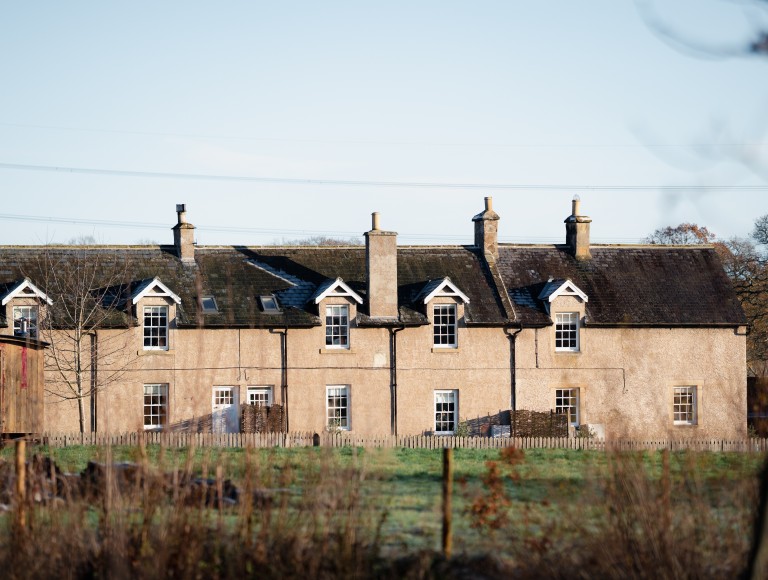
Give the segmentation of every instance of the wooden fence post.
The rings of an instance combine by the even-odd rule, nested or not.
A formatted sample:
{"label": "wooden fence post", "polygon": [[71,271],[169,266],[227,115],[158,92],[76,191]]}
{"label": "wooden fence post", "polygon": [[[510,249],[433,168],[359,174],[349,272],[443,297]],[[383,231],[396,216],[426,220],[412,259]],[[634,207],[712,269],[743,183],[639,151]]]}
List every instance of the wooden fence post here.
{"label": "wooden fence post", "polygon": [[443,449],[443,517],[442,540],[443,553],[446,559],[451,558],[452,548],[452,506],[453,474],[453,450],[447,447]]}
{"label": "wooden fence post", "polygon": [[25,440],[21,439],[16,442],[15,455],[16,479],[16,504],[17,526],[23,531],[26,527],[26,483]]}

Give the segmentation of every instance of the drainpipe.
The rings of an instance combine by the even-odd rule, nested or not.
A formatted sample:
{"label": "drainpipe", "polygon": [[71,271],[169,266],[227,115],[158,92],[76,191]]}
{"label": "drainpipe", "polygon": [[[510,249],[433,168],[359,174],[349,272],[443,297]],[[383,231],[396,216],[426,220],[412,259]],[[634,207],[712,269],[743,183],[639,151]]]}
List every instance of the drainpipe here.
{"label": "drainpipe", "polygon": [[285,415],[285,431],[289,432],[288,390],[287,371],[288,358],[287,353],[287,333],[288,329],[286,325],[282,330],[277,330],[270,328],[269,332],[273,334],[279,334],[281,338],[281,398]]}
{"label": "drainpipe", "polygon": [[5,390],[5,351],[1,344],[0,346],[0,440],[2,440],[2,436],[5,430],[5,426],[3,409]]}
{"label": "drainpipe", "polygon": [[90,425],[92,433],[97,431],[97,414],[98,410],[97,399],[98,375],[97,376],[98,358],[98,345],[97,334],[95,331],[90,333],[90,401],[90,412],[91,416]]}
{"label": "drainpipe", "polygon": [[504,330],[510,344],[510,370],[511,392],[511,405],[513,414],[516,410],[516,338],[522,331],[522,325],[520,322],[518,327],[513,333],[509,333],[510,327],[505,327]]}
{"label": "drainpipe", "polygon": [[397,338],[396,334],[406,328],[402,325],[401,327],[389,329],[390,337],[390,374],[391,406],[391,434],[397,436]]}

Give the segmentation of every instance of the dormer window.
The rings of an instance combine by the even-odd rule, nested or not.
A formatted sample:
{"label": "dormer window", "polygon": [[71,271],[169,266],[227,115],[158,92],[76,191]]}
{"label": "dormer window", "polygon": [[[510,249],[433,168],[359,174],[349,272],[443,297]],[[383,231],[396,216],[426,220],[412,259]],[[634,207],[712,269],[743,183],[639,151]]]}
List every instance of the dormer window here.
{"label": "dormer window", "polygon": [[579,352],[579,313],[575,312],[556,313],[555,340],[555,347],[556,351],[562,351]]}
{"label": "dormer window", "polygon": [[433,306],[433,346],[437,348],[457,348],[457,316],[455,304],[438,304]]}
{"label": "dormer window", "polygon": [[416,300],[422,300],[427,309],[431,308],[433,331],[433,352],[437,349],[458,349],[458,322],[460,314],[459,309],[460,304],[469,304],[470,300],[449,278],[433,280],[427,283],[418,296]]}
{"label": "dormer window", "polygon": [[13,312],[14,336],[26,337],[36,339],[38,338],[38,306],[29,305],[27,306],[13,306]]}
{"label": "dormer window", "polygon": [[[137,309],[141,308],[143,324],[143,350],[160,350],[165,351],[169,350],[169,315],[171,311],[168,305],[181,305],[181,299],[156,277],[155,278],[142,280],[137,283],[131,295],[131,301]],[[156,304],[161,301],[164,305],[147,305],[142,307],[138,304],[143,300],[150,300]]]}
{"label": "dormer window", "polygon": [[8,285],[6,293],[0,295],[0,306],[7,308],[11,307],[10,312],[5,311],[6,315],[11,314],[13,322],[13,332],[15,336],[35,339],[39,339],[39,333],[38,322],[41,314],[40,307],[44,308],[53,304],[51,299],[31,282],[27,277],[22,280]]}
{"label": "dormer window", "polygon": [[[312,299],[319,307],[321,316],[323,305],[325,310],[325,327],[326,331],[325,344],[325,349],[350,349],[349,331],[350,327],[350,305],[362,304],[363,299],[340,278],[333,280],[327,280],[318,287]],[[336,303],[320,305],[325,300]],[[348,302],[340,305],[339,302]],[[354,310],[352,315],[354,318]]]}
{"label": "dormer window", "polygon": [[326,310],[326,348],[338,348],[349,349],[349,307],[346,305],[327,305]]}
{"label": "dormer window", "polygon": [[147,306],[143,308],[144,330],[144,350],[168,350],[168,306]]}

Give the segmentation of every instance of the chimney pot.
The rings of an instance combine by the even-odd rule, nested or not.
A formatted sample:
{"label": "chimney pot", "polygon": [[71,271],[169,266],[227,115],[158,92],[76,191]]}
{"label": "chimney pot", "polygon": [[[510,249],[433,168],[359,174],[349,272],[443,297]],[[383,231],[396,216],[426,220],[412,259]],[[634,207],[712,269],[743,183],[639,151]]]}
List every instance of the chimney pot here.
{"label": "chimney pot", "polygon": [[485,202],[485,211],[492,211],[492,199],[494,199],[490,196],[488,196],[484,198]]}
{"label": "chimney pot", "polygon": [[373,212],[372,215],[372,230],[375,231],[379,231],[380,229],[380,216],[379,212]]}
{"label": "chimney pot", "polygon": [[579,216],[580,214],[580,197],[577,193],[573,198],[572,203],[572,215],[575,216]]}

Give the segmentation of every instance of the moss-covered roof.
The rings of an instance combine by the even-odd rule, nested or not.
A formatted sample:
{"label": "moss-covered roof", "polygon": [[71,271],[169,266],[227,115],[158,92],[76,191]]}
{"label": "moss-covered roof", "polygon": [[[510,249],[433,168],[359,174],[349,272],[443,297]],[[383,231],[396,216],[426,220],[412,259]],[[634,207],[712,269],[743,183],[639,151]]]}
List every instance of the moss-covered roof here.
{"label": "moss-covered roof", "polygon": [[[156,278],[182,299],[176,313],[179,327],[308,327],[322,323],[312,297],[328,281],[340,278],[365,301],[358,312],[359,325],[419,325],[428,323],[423,297],[425,288],[447,277],[471,300],[465,307],[466,324],[483,325],[547,325],[552,323],[540,295],[549,279],[569,279],[590,297],[586,307],[588,324],[666,325],[745,325],[744,315],[714,250],[708,247],[692,248],[621,246],[592,248],[592,260],[578,261],[562,246],[500,246],[498,263],[489,267],[476,248],[467,246],[398,246],[398,280],[399,320],[373,319],[367,316],[365,247],[196,247],[194,263],[184,263],[176,257],[173,246],[100,246],[0,247],[0,287],[27,277],[54,300],[54,311],[66,301],[56,293],[53,271],[61,278],[75,276],[90,264],[100,299],[115,305],[106,323],[117,326],[137,323],[127,298],[149,280]],[[280,313],[263,312],[259,296],[276,295]],[[206,296],[214,296],[219,313],[203,314],[200,302]]]}
{"label": "moss-covered roof", "polygon": [[580,261],[575,259],[565,246],[500,246],[499,269],[520,321],[528,325],[552,324],[540,295],[550,279],[569,279],[589,297],[586,306],[587,324],[600,325],[709,326],[746,324],[746,319],[716,252],[711,247],[619,246],[591,247],[592,259]]}

